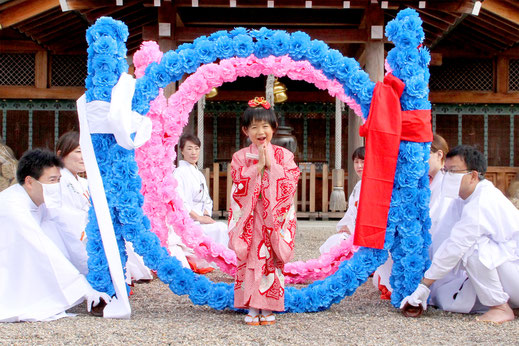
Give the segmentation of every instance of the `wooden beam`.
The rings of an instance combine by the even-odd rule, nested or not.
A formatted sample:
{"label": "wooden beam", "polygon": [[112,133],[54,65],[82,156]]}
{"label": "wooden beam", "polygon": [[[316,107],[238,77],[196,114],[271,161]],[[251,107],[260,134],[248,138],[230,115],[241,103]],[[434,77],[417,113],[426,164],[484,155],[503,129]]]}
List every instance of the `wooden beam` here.
{"label": "wooden beam", "polygon": [[0,86],[0,94],[3,99],[65,99],[76,100],[85,92],[85,87],[61,87],[41,88],[37,88],[33,86]]}
{"label": "wooden beam", "polygon": [[[312,5],[312,9],[343,9],[343,1],[333,0],[319,0],[317,1],[313,1]],[[275,0],[275,8],[305,8],[305,1],[297,0]],[[235,7],[242,8],[267,8],[267,1],[247,0],[238,0]],[[198,0],[198,7],[220,7],[229,8],[230,4],[229,0]],[[352,0],[350,3],[350,9],[363,9],[367,7],[370,2],[366,0]],[[176,7],[192,7],[192,0],[175,0]],[[147,3],[151,5],[151,2]]]}
{"label": "wooden beam", "polygon": [[115,6],[115,0],[65,0],[61,7],[63,11],[79,10],[99,8],[100,7],[104,7]]}
{"label": "wooden beam", "polygon": [[[313,39],[317,39],[325,41],[327,43],[335,43],[339,44],[348,43],[364,43],[368,41],[368,30],[356,29],[303,29]],[[221,27],[177,27],[175,31],[175,41],[179,43],[182,42],[191,42],[195,39],[203,35],[207,36],[222,29]],[[300,29],[289,28],[285,30],[290,33],[297,31]]]}
{"label": "wooden beam", "polygon": [[[288,91],[287,94],[289,102],[335,102],[335,99],[331,96],[325,91],[318,90],[320,91],[313,91],[309,92],[301,91]],[[251,90],[239,91],[222,90],[218,89],[218,95],[211,99],[215,101],[247,101],[253,98],[259,94],[257,93],[264,93],[264,90],[260,91]]]}
{"label": "wooden beam", "polygon": [[[475,3],[471,0],[455,1],[436,1],[428,0],[426,6],[426,10],[435,10],[443,12],[462,13],[471,14]],[[417,4],[409,4],[408,7],[418,7]]]}
{"label": "wooden beam", "polygon": [[45,49],[33,41],[25,40],[0,40],[0,53],[14,52],[18,53],[22,53],[35,52],[40,51]]}
{"label": "wooden beam", "polygon": [[519,25],[519,9],[518,7],[506,2],[493,0],[486,0],[482,2],[482,9],[490,12],[498,16],[506,19]]}
{"label": "wooden beam", "polygon": [[430,91],[429,100],[433,103],[470,103],[485,104],[489,103],[508,104],[516,103],[519,98],[519,92],[507,93],[481,92],[473,91]]}
{"label": "wooden beam", "polygon": [[55,7],[59,6],[59,0],[28,0],[10,8],[4,11],[0,12],[0,30],[11,26],[15,24],[38,15]]}

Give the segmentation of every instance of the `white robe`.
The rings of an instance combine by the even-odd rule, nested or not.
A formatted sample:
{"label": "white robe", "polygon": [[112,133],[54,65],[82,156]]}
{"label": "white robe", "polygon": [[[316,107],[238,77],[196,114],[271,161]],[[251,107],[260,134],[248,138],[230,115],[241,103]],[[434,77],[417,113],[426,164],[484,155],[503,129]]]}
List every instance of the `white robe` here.
{"label": "white robe", "polygon": [[358,205],[358,201],[360,197],[361,180],[359,180],[352,191],[349,197],[348,204],[348,208],[343,217],[336,226],[338,233],[331,236],[327,239],[319,249],[320,253],[323,254],[328,252],[334,247],[340,244],[344,240],[348,239],[351,236],[344,232],[338,232],[343,226],[347,226],[352,235],[355,229]]}
{"label": "white robe", "polygon": [[[66,168],[61,169],[61,177],[60,181],[62,196],[62,208],[52,212],[64,226],[61,230],[62,243],[65,248],[61,249],[82,274],[88,273],[88,255],[85,248],[86,244],[85,228],[88,221],[88,212],[91,205],[90,196],[88,188],[88,181],[81,177],[77,177],[71,172]],[[151,272],[144,264],[142,257],[136,254],[131,243],[127,241],[126,248],[128,259],[126,265],[126,281],[129,285],[133,281],[142,280],[149,280],[153,279]]]}
{"label": "white robe", "polygon": [[[493,299],[502,300],[509,296],[512,307],[519,304],[519,251],[519,212],[504,195],[487,180],[480,181],[474,191],[466,200],[459,199],[461,213],[450,215],[455,222],[448,237],[443,241],[434,254],[431,266],[424,275],[427,278],[437,280],[444,278],[458,268],[465,269],[469,274],[469,280],[463,281],[463,290],[458,287],[458,291],[439,290],[436,299],[445,299],[446,305],[453,308],[448,311],[465,312],[480,310],[476,305],[476,293],[482,304]],[[502,286],[496,290],[485,289],[487,279],[491,274],[499,278],[497,286]],[[461,299],[460,296],[464,290],[469,291]]]}
{"label": "white robe", "polygon": [[56,245],[44,232],[41,225],[60,227],[48,218],[48,214],[44,205],[38,207],[34,204],[25,190],[21,185],[16,184],[0,193],[0,224],[2,225],[0,233],[0,322],[35,321],[51,320],[57,318],[66,316],[65,311],[70,308],[82,302],[84,298],[92,289],[86,279],[64,255]]}
{"label": "white robe", "polygon": [[[177,191],[183,202],[184,209],[189,213],[193,211],[199,215],[209,214],[211,217],[213,208],[213,202],[210,197],[208,187],[204,175],[193,165],[182,159],[174,172],[174,176],[178,183],[177,187]],[[201,227],[204,234],[211,238],[217,243],[219,243],[227,247],[229,239],[227,223],[217,222],[210,224],[201,224],[197,222]]]}

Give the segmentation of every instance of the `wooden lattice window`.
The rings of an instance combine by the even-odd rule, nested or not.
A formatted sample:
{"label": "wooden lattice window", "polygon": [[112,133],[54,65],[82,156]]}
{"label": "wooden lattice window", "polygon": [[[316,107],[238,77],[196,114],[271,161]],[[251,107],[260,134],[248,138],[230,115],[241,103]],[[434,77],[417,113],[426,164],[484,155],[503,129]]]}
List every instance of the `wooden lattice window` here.
{"label": "wooden lattice window", "polygon": [[35,54],[18,54],[2,53],[0,56],[0,85],[14,85],[27,86],[35,84]]}
{"label": "wooden lattice window", "polygon": [[442,66],[432,66],[430,70],[431,71],[430,86],[430,90],[468,90],[493,91],[493,59],[443,59]]}
{"label": "wooden lattice window", "polygon": [[87,75],[87,60],[85,55],[52,55],[52,67],[51,86],[84,86],[84,82]]}
{"label": "wooden lattice window", "polygon": [[514,59],[516,60],[510,60],[509,73],[509,90],[515,91],[519,91],[519,59]]}

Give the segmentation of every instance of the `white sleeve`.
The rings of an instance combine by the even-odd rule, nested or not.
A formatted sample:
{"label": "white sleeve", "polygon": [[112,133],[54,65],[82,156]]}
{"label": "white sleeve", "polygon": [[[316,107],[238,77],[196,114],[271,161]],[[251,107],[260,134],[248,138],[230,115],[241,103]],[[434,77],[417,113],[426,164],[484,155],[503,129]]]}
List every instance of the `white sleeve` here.
{"label": "white sleeve", "polygon": [[348,208],[344,216],[339,222],[336,227],[338,232],[342,226],[347,226],[350,232],[354,232],[355,228],[357,213],[357,208],[356,203],[358,200],[359,191],[360,187],[360,180],[354,188],[349,198],[348,203]]}
{"label": "white sleeve", "polygon": [[467,204],[463,211],[460,219],[453,227],[448,238],[441,244],[433,256],[431,267],[425,272],[424,277],[430,279],[437,280],[442,278],[452,270],[469,250],[474,246],[481,237],[481,230],[479,220],[479,210],[471,210]]}
{"label": "white sleeve", "polygon": [[212,216],[213,206],[213,202],[210,196],[209,189],[205,177],[201,172],[201,178],[203,183],[204,189],[204,197],[205,195],[204,202],[204,212],[207,211],[208,211],[209,215]]}
{"label": "white sleeve", "polygon": [[188,186],[185,181],[189,179],[189,177],[184,175],[182,169],[177,168],[174,172],[173,175],[177,182],[177,186],[176,190],[179,196],[183,202],[183,206],[187,213],[190,213],[193,208],[192,199]]}

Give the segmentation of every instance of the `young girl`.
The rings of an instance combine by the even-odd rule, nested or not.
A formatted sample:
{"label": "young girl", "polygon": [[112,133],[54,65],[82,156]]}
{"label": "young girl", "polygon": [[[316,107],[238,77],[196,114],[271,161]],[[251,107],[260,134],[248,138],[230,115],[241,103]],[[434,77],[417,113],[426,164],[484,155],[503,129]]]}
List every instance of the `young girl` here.
{"label": "young girl", "polygon": [[[336,226],[338,233],[329,237],[319,249],[320,253],[323,254],[329,252],[334,247],[341,243],[344,240],[349,238],[353,233],[355,229],[355,225],[357,214],[358,201],[360,196],[361,180],[359,180],[352,191],[348,201],[348,209],[343,217]],[[353,152],[352,157],[355,172],[358,177],[362,179],[362,175],[364,164],[365,152],[365,148],[363,146],[358,148]]]}
{"label": "young girl", "polygon": [[270,143],[277,124],[275,113],[265,99],[256,97],[248,103],[248,107],[241,118],[242,130],[252,143],[249,147],[240,150],[232,156],[232,173],[233,185],[231,193],[231,205],[229,217],[229,247],[235,251],[237,256],[237,271],[235,279],[235,287],[234,304],[236,308],[249,309],[244,321],[250,325],[266,325],[275,323],[275,317],[272,311],[284,311],[284,277],[282,273],[284,264],[290,261],[293,255],[296,220],[293,198],[295,193],[300,172],[294,161],[292,153],[284,148],[275,146]]}

